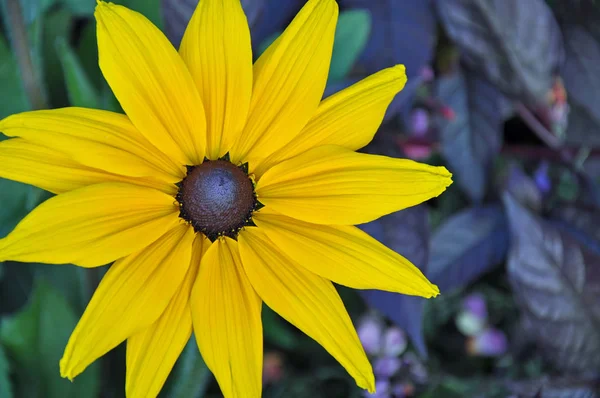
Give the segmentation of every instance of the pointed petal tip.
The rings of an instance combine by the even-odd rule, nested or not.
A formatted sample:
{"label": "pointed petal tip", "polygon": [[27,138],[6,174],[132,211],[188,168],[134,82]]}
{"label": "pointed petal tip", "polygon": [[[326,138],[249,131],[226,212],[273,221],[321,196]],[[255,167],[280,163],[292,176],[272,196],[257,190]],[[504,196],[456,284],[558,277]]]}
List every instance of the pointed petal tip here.
{"label": "pointed petal tip", "polygon": [[370,394],[374,394],[376,392],[375,383],[374,372],[373,374],[372,368],[369,368],[369,371],[362,374],[362,376],[361,380],[356,379],[357,386],[368,391]]}
{"label": "pointed petal tip", "polygon": [[60,374],[62,378],[65,378],[72,382],[73,382],[74,378],[77,375],[73,374],[72,368],[67,365],[69,365],[66,356],[63,356],[60,361]]}
{"label": "pointed petal tip", "polygon": [[338,8],[339,8],[336,0],[311,0],[314,4],[315,2],[315,6],[319,6],[324,5],[324,6],[333,7],[337,12]]}
{"label": "pointed petal tip", "polygon": [[[10,256],[7,253],[6,246],[7,248],[7,241],[6,243],[7,237],[4,238],[0,239],[0,263],[2,263],[10,260]],[[10,235],[11,234],[7,235],[10,236]]]}
{"label": "pointed petal tip", "polygon": [[398,64],[385,69],[384,69],[376,74],[385,73],[386,77],[392,85],[396,90],[397,93],[403,90],[407,82],[406,67],[402,64]]}
{"label": "pointed petal tip", "polygon": [[109,6],[109,3],[106,2],[101,0],[97,0],[96,3],[95,11],[97,12],[106,7]]}
{"label": "pointed petal tip", "polygon": [[447,168],[442,166],[437,166],[439,167],[435,167],[437,174],[441,177],[440,181],[444,188],[442,192],[453,183],[452,179],[453,175]]}
{"label": "pointed petal tip", "polygon": [[430,294],[425,298],[434,298],[440,295],[440,291],[437,285],[430,283],[431,290]]}
{"label": "pointed petal tip", "polygon": [[19,125],[19,121],[22,114],[28,112],[24,112],[22,113],[18,113],[7,116],[4,118],[0,119],[0,132],[4,132],[8,129],[13,128]]}
{"label": "pointed petal tip", "polygon": [[389,68],[390,71],[393,72],[394,77],[398,80],[403,82],[403,84],[406,82],[407,78],[405,65],[401,64],[397,64]]}

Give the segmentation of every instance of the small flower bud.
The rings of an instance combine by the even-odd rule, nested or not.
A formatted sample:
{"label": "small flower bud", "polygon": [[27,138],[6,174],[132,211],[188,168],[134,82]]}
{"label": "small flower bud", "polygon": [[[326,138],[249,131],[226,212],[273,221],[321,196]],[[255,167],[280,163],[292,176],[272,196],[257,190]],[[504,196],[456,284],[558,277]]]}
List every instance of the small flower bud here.
{"label": "small flower bud", "polygon": [[421,108],[415,108],[411,113],[410,119],[411,125],[411,132],[413,136],[422,137],[428,132],[430,126],[429,119],[429,113],[425,109]]}
{"label": "small flower bud", "polygon": [[428,65],[425,65],[420,71],[420,77],[424,80],[422,81],[427,82],[431,81],[435,78],[435,74],[432,68]]}
{"label": "small flower bud", "polygon": [[468,296],[463,300],[462,305],[463,310],[467,311],[478,317],[486,320],[488,315],[487,311],[487,307],[485,299],[482,294],[474,293]]}
{"label": "small flower bud", "polygon": [[364,391],[364,396],[370,398],[390,398],[390,392],[391,386],[389,380],[385,379],[387,380],[377,380],[375,384],[375,387],[376,391],[372,394],[366,391]]}
{"label": "small flower bud", "polygon": [[406,349],[408,344],[405,332],[401,329],[397,327],[389,327],[384,334],[383,351],[385,356],[392,357],[396,357],[403,353]]}
{"label": "small flower bud", "polygon": [[382,330],[383,326],[381,321],[377,318],[373,316],[366,316],[360,321],[357,329],[357,333],[367,354],[371,355],[375,355],[381,352],[382,344]]}
{"label": "small flower bud", "polygon": [[457,328],[464,336],[474,336],[480,333],[485,329],[486,325],[486,320],[479,317],[470,312],[462,311],[456,316],[455,322]]}
{"label": "small flower bud", "polygon": [[278,381],[283,377],[284,371],[284,361],[282,355],[278,352],[268,352],[264,354],[263,365],[263,383],[267,384],[274,383]]}
{"label": "small flower bud", "polygon": [[399,358],[389,357],[384,357],[376,360],[374,364],[374,372],[377,377],[386,378],[390,378],[400,369],[401,365],[401,361]]}
{"label": "small flower bud", "polygon": [[401,382],[403,383],[398,383],[393,386],[392,389],[392,393],[394,398],[404,398],[411,397],[414,395],[415,391],[415,387],[412,383],[408,382]]}
{"label": "small flower bud", "polygon": [[473,336],[482,332],[485,328],[487,324],[487,308],[485,300],[483,296],[475,293],[468,296],[462,301],[462,309],[457,316],[455,320],[456,326],[460,332],[467,336]]}
{"label": "small flower bud", "polygon": [[549,169],[549,165],[548,162],[544,161],[538,167],[534,173],[534,180],[538,188],[541,192],[545,194],[549,193],[552,187],[551,180],[548,173]]}
{"label": "small flower bud", "polygon": [[506,336],[502,331],[492,328],[488,328],[478,335],[470,337],[467,341],[467,352],[472,355],[477,356],[495,357],[503,355],[507,350],[508,344]]}

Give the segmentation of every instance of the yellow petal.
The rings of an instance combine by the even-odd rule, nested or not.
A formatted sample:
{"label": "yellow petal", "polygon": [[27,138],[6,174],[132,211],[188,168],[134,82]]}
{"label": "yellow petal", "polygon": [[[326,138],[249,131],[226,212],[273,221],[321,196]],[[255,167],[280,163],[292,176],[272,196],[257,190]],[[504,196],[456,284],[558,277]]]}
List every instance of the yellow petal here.
{"label": "yellow petal", "polygon": [[406,259],[383,245],[354,226],[331,226],[308,223],[280,215],[269,213],[267,207],[253,216],[254,222],[276,245],[282,251],[308,270],[336,283],[358,289],[374,289],[428,297],[439,295],[439,289],[428,281],[421,271]]}
{"label": "yellow petal", "polygon": [[374,392],[374,378],[371,367],[346,310],[337,292],[331,283],[323,278],[304,269],[279,249],[258,228],[248,228],[239,235],[240,251],[244,268],[253,286],[265,303],[284,318],[322,345],[349,373],[356,381],[357,385]]}
{"label": "yellow petal", "polygon": [[201,0],[198,5],[187,28],[179,50],[195,81],[206,111],[207,127],[207,158],[215,159],[227,153],[239,136],[246,121],[252,93],[252,52],[249,27],[239,0]]}
{"label": "yellow petal", "polygon": [[304,221],[320,224],[333,224],[344,225],[365,223],[382,216],[423,202],[442,193],[451,183],[451,174],[443,167],[434,167],[409,160],[357,153],[342,147],[332,146],[322,146],[311,150],[284,162],[268,170],[258,181],[256,189],[259,200],[265,205],[282,214]]}
{"label": "yellow petal", "polygon": [[174,196],[178,188],[173,184],[150,177],[139,178],[123,176],[84,166],[74,161],[66,155],[57,151],[20,138],[14,138],[0,142],[0,177],[33,185],[51,192],[59,194],[90,185],[106,182],[123,182],[157,189]]}
{"label": "yellow petal", "polygon": [[323,95],[329,68],[338,13],[338,8],[335,0],[309,0],[282,35],[264,52],[254,65],[254,84],[249,116],[243,135],[244,139],[237,141],[231,154],[235,163],[244,159],[252,159],[251,165],[256,164],[256,160],[264,158],[283,146],[297,135],[314,114]]}
{"label": "yellow petal", "polygon": [[61,376],[72,379],[82,372],[93,362],[129,337],[147,328],[154,323],[165,310],[182,283],[190,265],[192,244],[194,239],[194,232],[190,226],[182,224],[169,231],[149,246],[114,263],[103,278],[70,338],[60,363]]}
{"label": "yellow petal", "polygon": [[351,86],[325,99],[319,106],[316,113],[304,128],[301,133],[284,147],[272,154],[264,161],[260,163],[260,167],[254,172],[260,176],[270,167],[315,147],[325,145],[337,145],[353,150],[357,150],[368,144],[372,139],[383,119],[387,108],[395,96],[404,86],[407,80],[404,65],[397,65],[374,74]]}
{"label": "yellow petal", "polygon": [[174,163],[165,155],[155,147],[142,135],[137,130],[125,115],[105,111],[80,108],[64,108],[60,109],[27,112],[11,116],[0,122],[0,131],[10,137],[22,137],[33,143],[48,147],[64,153],[73,160],[83,165],[121,175],[136,177],[146,177],[150,176],[163,179],[169,182],[178,182],[186,175],[183,167]]}
{"label": "yellow petal", "polygon": [[200,164],[204,156],[206,140],[205,134],[206,124],[202,103],[192,78],[184,62],[163,34],[142,15],[124,7],[100,1],[96,7],[97,33],[100,68],[122,107],[138,130],[154,145],[180,164]]}
{"label": "yellow petal", "polygon": [[85,187],[56,196],[41,204],[22,220],[8,236],[0,240],[0,262],[9,260],[25,262],[41,262],[54,264],[71,263],[86,267],[103,265],[134,252],[148,245],[180,222],[177,207],[172,196],[152,189],[121,183],[105,183]]}
{"label": "yellow petal", "polygon": [[198,346],[205,362],[215,376],[225,398],[257,398],[261,396],[262,382],[262,360],[263,356],[261,311],[262,303],[247,278],[240,260],[237,243],[229,238],[220,238],[211,245],[202,260],[197,280],[192,291],[191,306],[194,331]]}
{"label": "yellow petal", "polygon": [[126,396],[130,398],[138,398],[156,397],[160,391],[170,372],[190,337],[192,332],[192,321],[189,300],[192,287],[196,277],[202,255],[211,243],[201,234],[197,234],[193,244],[191,263],[183,282],[160,318],[148,328],[128,338],[127,345]]}

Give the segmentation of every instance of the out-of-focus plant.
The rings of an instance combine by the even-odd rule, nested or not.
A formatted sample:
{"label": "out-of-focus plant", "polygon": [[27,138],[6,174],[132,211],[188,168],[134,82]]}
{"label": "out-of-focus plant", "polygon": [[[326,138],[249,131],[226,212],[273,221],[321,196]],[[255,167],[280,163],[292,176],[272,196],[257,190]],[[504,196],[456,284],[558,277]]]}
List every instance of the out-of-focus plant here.
{"label": "out-of-focus plant", "polygon": [[[340,287],[340,293],[357,324],[360,337],[378,375],[378,397],[597,397],[600,363],[600,85],[600,6],[592,0],[569,2],[534,0],[338,0],[341,13],[326,96],[331,94],[380,69],[398,63],[407,65],[408,83],[389,108],[384,125],[364,151],[443,164],[454,173],[456,184],[442,197],[360,227],[413,262],[440,288],[443,295],[432,301],[377,291],[354,293]],[[0,263],[0,397],[91,397],[124,395],[124,350],[117,350],[72,384],[59,379],[57,356],[102,274],[101,268],[85,273],[70,265],[51,271],[42,264]],[[92,0],[19,0],[23,20],[17,20],[6,6],[16,0],[2,0],[0,26],[0,117],[38,107],[87,106],[117,111],[121,109],[99,73]],[[265,397],[351,397],[359,394],[341,370],[318,345],[306,339],[282,319],[265,308]],[[274,40],[303,4],[302,0],[241,0],[251,27],[255,58]],[[216,397],[219,391],[191,341],[166,385],[166,397]],[[177,46],[197,0],[117,0],[162,26]],[[0,237],[6,234],[14,225],[49,194],[25,185],[0,179]]]}

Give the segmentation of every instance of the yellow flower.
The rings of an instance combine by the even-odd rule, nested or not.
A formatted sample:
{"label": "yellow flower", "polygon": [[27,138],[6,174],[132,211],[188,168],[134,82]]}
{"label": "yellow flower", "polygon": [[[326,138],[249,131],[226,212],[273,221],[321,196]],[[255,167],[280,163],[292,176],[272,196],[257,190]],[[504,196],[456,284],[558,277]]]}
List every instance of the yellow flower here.
{"label": "yellow flower", "polygon": [[309,0],[280,38],[252,65],[249,28],[239,0],[202,0],[189,23],[178,53],[156,27],[138,13],[110,3],[98,2],[96,13],[100,68],[127,115],[77,108],[27,112],[0,121],[0,131],[11,138],[0,143],[0,176],[34,185],[58,194],[35,209],[0,243],[0,261],[10,260],[96,267],[115,261],[104,277],[68,342],[60,367],[61,375],[72,379],[98,358],[127,339],[127,397],[155,397],[193,331],[201,353],[226,397],[259,397],[261,393],[262,347],[261,307],[263,302],[322,345],[351,375],[359,386],[374,391],[374,375],[350,319],[331,281],[357,289],[379,289],[430,298],[439,292],[411,263],[353,226],[417,204],[440,194],[452,182],[448,170],[399,159],[355,153],[372,139],[392,98],[406,83],[404,66],[398,65],[375,74],[321,102],[328,72],[338,11],[335,0]]}

